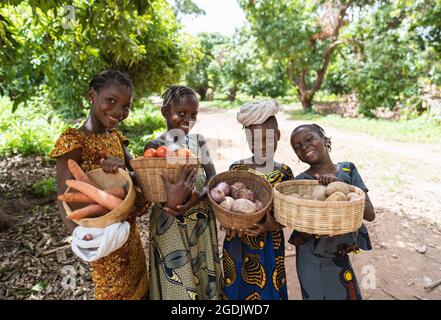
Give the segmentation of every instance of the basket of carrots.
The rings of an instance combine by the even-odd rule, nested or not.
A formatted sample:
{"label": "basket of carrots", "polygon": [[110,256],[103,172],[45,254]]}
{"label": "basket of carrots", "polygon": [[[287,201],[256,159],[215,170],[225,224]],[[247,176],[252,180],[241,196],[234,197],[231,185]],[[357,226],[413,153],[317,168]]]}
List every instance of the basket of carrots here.
{"label": "basket of carrots", "polygon": [[102,169],[98,169],[91,171],[86,174],[75,161],[69,160],[68,165],[71,172],[75,179],[71,179],[65,180],[68,188],[58,199],[62,201],[67,217],[82,226],[103,228],[111,224],[125,220],[128,216],[133,208],[136,196],[133,184],[130,176],[126,171],[119,169],[118,173],[105,173]]}
{"label": "basket of carrots", "polygon": [[273,197],[273,190],[271,185],[266,179],[251,172],[242,170],[240,171],[228,171],[218,174],[210,179],[208,183],[208,196],[211,206],[216,217],[222,226],[227,227],[240,229],[241,228],[249,228],[262,219],[272,203]]}
{"label": "basket of carrots", "polygon": [[183,168],[187,165],[196,169],[199,165],[199,160],[189,149],[183,148],[173,151],[172,151],[166,146],[161,146],[156,149],[152,148],[146,150],[143,156],[134,159],[130,161],[131,165],[137,176],[139,185],[146,200],[152,202],[166,202],[166,194],[163,181],[159,174],[161,171],[174,183],[176,182],[180,175]]}

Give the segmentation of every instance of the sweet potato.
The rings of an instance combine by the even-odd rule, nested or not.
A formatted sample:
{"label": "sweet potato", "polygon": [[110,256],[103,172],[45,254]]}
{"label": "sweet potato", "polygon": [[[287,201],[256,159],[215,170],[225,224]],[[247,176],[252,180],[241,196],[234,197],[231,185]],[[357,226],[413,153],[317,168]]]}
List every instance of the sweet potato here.
{"label": "sweet potato", "polygon": [[82,208],[72,211],[68,216],[69,219],[76,219],[74,220],[80,219],[94,217],[100,216],[105,214],[109,212],[110,211],[106,208],[98,204],[90,204]]}
{"label": "sweet potato", "polygon": [[91,185],[81,181],[68,179],[65,183],[70,187],[83,193],[93,200],[97,203],[110,210],[112,210],[119,206],[122,202],[124,201],[102,190]]}
{"label": "sweet potato", "polygon": [[97,188],[99,188],[99,187],[94,181],[90,179],[87,175],[75,161],[71,159],[68,160],[68,165],[69,169],[74,177],[74,178],[78,180],[89,184]]}
{"label": "sweet potato", "polygon": [[337,181],[335,182],[333,182],[327,185],[326,190],[326,196],[330,197],[329,196],[336,192],[341,192],[345,195],[347,195],[350,191],[349,186],[345,183]]}
{"label": "sweet potato", "polygon": [[[86,195],[80,192],[76,193],[69,193],[63,194],[59,196],[58,195],[58,200],[70,203],[79,203],[92,204],[97,202],[95,201]],[[104,191],[119,198],[123,200],[125,198],[126,194],[125,190],[122,188],[115,188],[111,189],[108,189]]]}

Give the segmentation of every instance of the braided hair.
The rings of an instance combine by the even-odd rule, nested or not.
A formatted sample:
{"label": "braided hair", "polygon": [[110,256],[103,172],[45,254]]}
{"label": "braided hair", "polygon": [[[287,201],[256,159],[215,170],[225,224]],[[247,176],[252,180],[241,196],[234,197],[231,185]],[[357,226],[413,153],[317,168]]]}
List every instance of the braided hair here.
{"label": "braided hair", "polygon": [[124,85],[128,88],[133,92],[133,86],[132,82],[127,74],[119,71],[112,69],[103,71],[96,75],[91,78],[89,85],[89,90],[92,89],[98,93],[100,89],[106,86],[110,83]]}
{"label": "braided hair", "polygon": [[183,101],[184,97],[188,95],[190,96],[194,96],[197,102],[197,96],[195,91],[189,87],[182,85],[171,85],[173,86],[169,86],[162,96],[163,100],[162,106],[163,108],[167,107],[172,103],[181,104]]}
{"label": "braided hair", "polygon": [[324,129],[320,126],[316,124],[302,124],[304,125],[297,126],[293,131],[291,135],[291,137],[296,133],[302,129],[306,129],[310,131],[315,132],[321,137],[324,138],[325,141],[325,145],[329,152],[332,150],[331,145],[331,139],[325,135],[325,133]]}

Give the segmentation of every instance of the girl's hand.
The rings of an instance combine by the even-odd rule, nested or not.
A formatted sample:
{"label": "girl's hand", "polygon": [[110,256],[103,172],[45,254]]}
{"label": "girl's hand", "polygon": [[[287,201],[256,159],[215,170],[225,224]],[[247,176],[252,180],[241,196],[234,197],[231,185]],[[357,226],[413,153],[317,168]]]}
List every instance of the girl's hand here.
{"label": "girl's hand", "polygon": [[233,227],[233,228],[228,227],[224,226],[220,226],[220,229],[223,231],[225,231],[227,237],[234,238],[239,237],[241,238],[245,234],[243,229],[237,229]]}
{"label": "girl's hand", "polygon": [[269,208],[266,213],[265,218],[265,222],[262,224],[257,223],[251,228],[247,229],[244,231],[246,235],[253,236],[257,236],[260,234],[264,234],[268,232],[280,230],[283,226],[277,222],[271,213]]}
{"label": "girl's hand", "polygon": [[194,184],[196,177],[196,169],[192,169],[188,166],[185,166],[177,182],[174,185],[167,176],[163,172],[159,173],[164,183],[164,184],[167,197],[167,201],[165,211],[173,215],[176,215],[176,212],[180,212],[177,207],[178,205],[187,204],[187,200],[192,194]]}
{"label": "girl's hand", "polygon": [[117,158],[111,158],[107,159],[101,159],[100,164],[104,172],[109,173],[116,173],[118,170],[118,168],[125,169],[125,162],[123,159]]}
{"label": "girl's hand", "polygon": [[326,174],[322,175],[316,174],[314,176],[318,181],[319,179],[319,183],[325,186],[333,182],[338,181],[337,177],[333,174]]}

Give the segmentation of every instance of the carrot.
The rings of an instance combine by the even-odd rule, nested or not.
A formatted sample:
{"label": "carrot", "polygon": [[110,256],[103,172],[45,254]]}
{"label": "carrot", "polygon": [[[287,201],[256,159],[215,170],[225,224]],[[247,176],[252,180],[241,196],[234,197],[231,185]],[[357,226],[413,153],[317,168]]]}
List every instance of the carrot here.
{"label": "carrot", "polygon": [[69,169],[74,177],[78,180],[84,182],[85,182],[97,188],[99,188],[99,187],[94,181],[90,179],[87,175],[75,161],[71,159],[68,160],[68,165]]}
{"label": "carrot", "polygon": [[[80,192],[76,193],[68,193],[57,196],[59,200],[62,201],[70,203],[80,203],[93,204],[97,202],[95,201],[86,195]],[[124,188],[113,188],[111,189],[107,189],[104,191],[120,199],[124,199],[126,195]]]}
{"label": "carrot", "polygon": [[76,180],[68,179],[65,183],[70,187],[79,191],[83,193],[92,199],[99,204],[111,210],[112,210],[119,206],[122,202],[124,201],[102,190],[84,182]]}
{"label": "carrot", "polygon": [[120,187],[122,188],[115,188],[103,190],[106,192],[120,199],[124,200],[126,196],[126,192],[124,188]]}
{"label": "carrot", "polygon": [[82,208],[72,211],[68,216],[69,219],[79,219],[91,217],[95,217],[103,215],[109,212],[110,211],[106,208],[98,204],[90,204]]}

